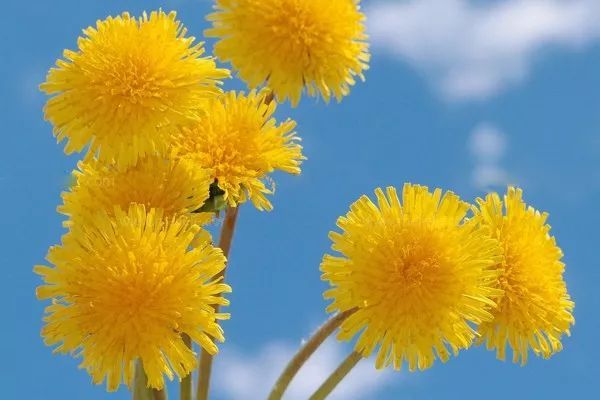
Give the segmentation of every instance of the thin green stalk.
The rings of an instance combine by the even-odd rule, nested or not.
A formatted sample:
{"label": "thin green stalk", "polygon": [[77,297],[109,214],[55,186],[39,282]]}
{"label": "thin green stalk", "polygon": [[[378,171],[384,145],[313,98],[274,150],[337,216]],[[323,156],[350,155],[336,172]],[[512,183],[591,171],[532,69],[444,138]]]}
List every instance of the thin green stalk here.
{"label": "thin green stalk", "polygon": [[[225,214],[223,225],[221,230],[219,243],[218,247],[222,250],[224,255],[228,258],[230,251],[238,215],[239,207],[228,207]],[[203,349],[201,351],[199,370],[199,375],[196,400],[207,400],[208,398],[213,359],[214,357]],[[215,277],[216,279],[225,277],[226,267]],[[214,306],[215,312],[219,312],[219,305]]]}
{"label": "thin green stalk", "polygon": [[139,359],[136,363],[135,369],[134,382],[132,392],[132,400],[152,400],[152,395],[151,391],[147,386],[147,380],[142,364]]}
{"label": "thin green stalk", "polygon": [[268,398],[270,400],[280,400],[294,377],[309,358],[325,340],[328,337],[340,326],[343,321],[357,310],[353,309],[335,315],[325,322],[308,340],[300,349],[290,361],[274,385]]}
{"label": "thin green stalk", "polygon": [[312,400],[322,400],[326,398],[358,363],[363,358],[360,353],[353,351],[338,367],[309,399]]}
{"label": "thin green stalk", "polygon": [[165,389],[158,390],[154,390],[153,388],[152,392],[153,396],[153,400],[167,400],[167,394]]}
{"label": "thin green stalk", "polygon": [[[192,400],[192,371],[187,376],[182,379],[180,383],[180,400]],[[184,342],[188,347],[188,348],[192,349],[192,342],[190,337],[186,334],[182,334],[182,338]]]}
{"label": "thin green stalk", "polygon": [[132,398],[134,400],[155,400],[154,390],[147,386],[147,378],[141,360],[136,361],[133,389]]}

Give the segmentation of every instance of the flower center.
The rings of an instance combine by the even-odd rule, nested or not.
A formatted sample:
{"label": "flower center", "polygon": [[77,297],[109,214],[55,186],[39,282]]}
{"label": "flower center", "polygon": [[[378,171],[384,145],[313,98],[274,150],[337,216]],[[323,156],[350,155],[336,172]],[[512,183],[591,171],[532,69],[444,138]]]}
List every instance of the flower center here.
{"label": "flower center", "polygon": [[147,99],[158,96],[160,88],[154,73],[144,61],[143,59],[135,59],[131,58],[115,63],[108,77],[104,83],[107,94],[113,97],[132,104],[138,104],[142,103]]}
{"label": "flower center", "polygon": [[437,281],[439,277],[440,263],[440,255],[436,253],[435,249],[417,240],[412,240],[407,243],[400,244],[397,250],[399,254],[390,262],[390,285],[396,286],[396,291],[400,291],[408,294],[416,290],[428,290],[437,285]]}
{"label": "flower center", "polygon": [[370,258],[377,254],[377,259],[365,261],[370,265],[365,272],[365,283],[370,287],[362,292],[367,303],[393,314],[400,318],[412,318],[419,314],[428,315],[432,320],[448,312],[448,307],[456,302],[461,295],[464,284],[457,280],[459,266],[450,261],[456,257],[451,257],[453,241],[443,233],[437,232],[426,227],[412,226],[386,232],[378,239],[378,243],[372,251]]}
{"label": "flower center", "polygon": [[314,13],[310,8],[312,7],[306,1],[290,0],[282,4],[280,8],[267,17],[267,24],[270,28],[273,36],[293,45],[296,50],[303,51],[308,50],[317,42],[324,39],[325,31],[316,20]]}
{"label": "flower center", "polygon": [[197,159],[202,166],[213,169],[216,178],[220,181],[230,181],[235,178],[250,177],[256,177],[258,171],[262,170],[261,154],[258,144],[255,139],[256,135],[255,131],[261,128],[251,121],[239,121],[239,116],[231,116],[232,120],[237,118],[236,123],[225,122],[226,126],[222,127],[207,126],[195,133],[203,136],[201,140],[192,140],[184,151],[191,157]]}

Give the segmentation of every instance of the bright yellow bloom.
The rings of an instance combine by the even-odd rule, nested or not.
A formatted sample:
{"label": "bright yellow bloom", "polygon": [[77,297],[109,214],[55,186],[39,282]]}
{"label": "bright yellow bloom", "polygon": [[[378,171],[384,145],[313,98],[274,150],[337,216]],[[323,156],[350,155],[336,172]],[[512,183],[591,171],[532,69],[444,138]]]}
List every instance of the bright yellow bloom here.
{"label": "bright yellow bloom", "polygon": [[302,148],[299,144],[300,139],[294,134],[295,122],[289,119],[278,125],[272,116],[276,108],[275,101],[265,104],[266,91],[257,94],[253,91],[246,95],[230,92],[218,99],[212,100],[209,105],[207,115],[192,127],[183,129],[174,139],[174,148],[179,156],[194,163],[199,168],[211,170],[220,189],[224,191],[224,198],[230,206],[235,206],[250,199],[258,209],[269,210],[273,207],[265,195],[274,192],[266,186],[265,181],[273,170],[279,170],[293,174],[299,174],[302,160]]}
{"label": "bright yellow bloom", "polygon": [[502,273],[499,279],[499,284],[505,295],[499,299],[497,310],[493,311],[494,319],[481,325],[479,329],[489,349],[496,349],[498,359],[505,360],[507,341],[513,350],[513,362],[526,364],[529,347],[535,354],[547,358],[562,349],[561,338],[563,334],[570,334],[570,327],[574,322],[573,312],[574,304],[571,300],[563,279],[564,265],[561,261],[563,255],[554,238],[550,233],[550,226],[546,224],[548,214],[539,212],[523,203],[521,190],[509,187],[508,192],[504,197],[504,204],[497,194],[490,194],[484,199],[476,199],[479,206],[475,219],[483,225],[489,227],[494,237],[500,241],[504,256],[498,267]]}
{"label": "bright yellow bloom", "polygon": [[221,60],[229,62],[238,70],[241,78],[253,89],[266,83],[281,102],[289,98],[293,105],[297,105],[305,88],[309,96],[321,95],[327,102],[333,96],[339,101],[348,94],[357,76],[364,80],[363,72],[368,68],[369,55],[364,23],[366,17],[360,10],[359,0],[216,0],[216,12],[207,17],[214,25],[205,32],[206,36],[220,38],[215,47],[215,53]]}
{"label": "bright yellow bloom", "polygon": [[184,215],[191,218],[193,222],[202,225],[211,220],[211,214],[196,212],[209,197],[209,188],[213,180],[211,172],[200,168],[184,160],[168,160],[158,156],[148,156],[129,168],[118,168],[113,164],[107,164],[95,159],[79,163],[79,169],[73,173],[75,181],[69,191],[62,194],[63,204],[57,210],[70,217],[69,225],[80,221],[84,222],[89,214],[102,210],[114,216],[115,205],[126,211],[132,203],[145,205],[147,209],[156,208],[162,209],[164,216],[169,219]]}
{"label": "bright yellow bloom", "polygon": [[498,261],[500,251],[497,241],[491,238],[486,228],[464,221],[469,205],[450,192],[443,194],[439,188],[432,193],[425,187],[405,184],[401,202],[394,188],[376,189],[377,205],[365,195],[352,205],[348,214],[338,219],[337,225],[343,232],[331,232],[332,248],[342,256],[325,255],[321,267],[323,280],[328,281],[333,287],[325,293],[325,298],[334,300],[328,307],[329,312],[357,309],[342,324],[338,339],[349,340],[355,335],[361,334],[354,348],[366,358],[377,348],[376,368],[382,368],[390,365],[399,370],[405,361],[410,370],[430,368],[436,358],[446,362],[451,354],[470,346],[476,333],[472,326],[491,319],[490,309],[500,292],[495,288],[498,272],[494,267]]}
{"label": "bright yellow bloom", "polygon": [[197,119],[206,100],[219,93],[219,80],[228,76],[228,71],[216,68],[213,58],[201,57],[204,52],[202,43],[194,44],[194,38],[185,36],[187,31],[176,18],[175,13],[166,14],[160,10],[136,19],[127,13],[114,18],[110,17],[84,30],[85,36],[78,39],[78,51],[64,50],[64,60],[58,60],[55,68],[51,69],[41,89],[51,96],[45,108],[45,116],[54,126],[54,133],[59,142],[66,139],[65,153],[81,151],[87,146],[104,161],[115,161],[120,165],[128,166],[135,163],[139,156],[166,152],[169,134],[169,127]]}
{"label": "bright yellow bloom", "polygon": [[215,313],[213,305],[228,305],[222,294],[231,289],[214,277],[224,268],[225,259],[220,249],[214,248],[207,242],[190,250],[190,244],[200,228],[189,224],[186,218],[166,220],[160,210],[145,211],[144,206],[134,205],[127,212],[117,209],[113,218],[104,212],[95,213],[85,224],[75,224],[62,240],[62,245],[50,248],[47,259],[52,266],[35,266],[35,272],[43,277],[45,284],[37,289],[38,299],[52,299],[52,304],[46,308],[45,326],[41,332],[48,346],[57,345],[56,351],[83,357],[81,367],[86,369],[97,384],[106,380],[109,391],[116,390],[121,382],[131,383],[135,361],[141,358],[150,386],[158,389],[164,387],[164,374],[171,380],[174,372],[181,378],[193,371],[197,358],[180,337],[184,333],[213,355],[218,350],[213,340],[224,341],[223,332],[216,320],[228,318],[228,314]]}

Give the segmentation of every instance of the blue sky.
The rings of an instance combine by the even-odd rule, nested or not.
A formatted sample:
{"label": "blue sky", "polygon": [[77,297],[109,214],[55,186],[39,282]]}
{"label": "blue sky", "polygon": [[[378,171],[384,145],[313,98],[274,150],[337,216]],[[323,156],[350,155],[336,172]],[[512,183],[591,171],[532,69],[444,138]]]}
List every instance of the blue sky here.
{"label": "blue sky", "polygon": [[[407,181],[454,190],[468,200],[510,182],[521,185],[530,204],[550,213],[550,224],[565,255],[567,284],[576,304],[573,336],[564,340],[564,350],[549,360],[532,359],[525,368],[497,361],[493,354],[477,347],[423,373],[393,372],[375,373],[369,361],[363,361],[346,384],[340,386],[336,399],[423,399],[588,398],[597,391],[600,349],[596,344],[600,323],[598,240],[600,188],[600,61],[600,8],[595,0],[494,1],[420,0],[410,2],[366,0],[363,4],[369,16],[369,29],[373,37],[373,58],[366,83],[358,85],[340,105],[304,98],[299,108],[280,107],[278,116],[296,118],[308,158],[299,177],[278,175],[273,213],[261,213],[246,205],[242,208],[228,273],[234,292],[230,297],[232,319],[224,324],[227,340],[216,366],[215,399],[259,399],[272,381],[274,372],[325,317],[318,264],[330,245],[326,234],[354,200],[378,186],[401,185]],[[126,390],[107,395],[102,386],[92,386],[89,377],[70,356],[52,355],[39,336],[44,305],[33,297],[39,280],[32,272],[32,265],[43,262],[47,247],[60,241],[61,217],[54,211],[78,157],[66,157],[41,116],[45,99],[36,88],[64,48],[73,48],[82,29],[107,15],[156,9],[176,10],[193,35],[200,37],[211,1],[63,0],[5,3],[0,30],[3,143],[0,149],[0,205],[3,210],[0,259],[5,275],[5,318],[0,334],[0,385],[4,399],[128,399]],[[288,398],[304,399],[322,375],[330,371],[349,349],[331,341],[304,372]],[[241,87],[231,81],[227,88]]]}

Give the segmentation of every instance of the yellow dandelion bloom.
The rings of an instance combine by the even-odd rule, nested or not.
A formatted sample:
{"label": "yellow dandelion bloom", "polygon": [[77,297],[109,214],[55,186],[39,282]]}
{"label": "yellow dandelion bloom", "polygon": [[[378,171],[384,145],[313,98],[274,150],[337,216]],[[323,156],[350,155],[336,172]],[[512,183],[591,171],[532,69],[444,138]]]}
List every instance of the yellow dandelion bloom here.
{"label": "yellow dandelion bloom", "polygon": [[405,361],[411,371],[430,368],[437,357],[445,362],[451,354],[470,346],[476,334],[473,325],[492,319],[490,311],[499,292],[494,286],[499,272],[494,268],[499,259],[500,250],[497,241],[491,238],[487,229],[463,220],[470,206],[453,193],[436,189],[432,194],[426,187],[405,184],[401,202],[394,188],[376,189],[377,205],[365,195],[352,205],[348,214],[338,219],[337,225],[343,232],[331,232],[332,248],[342,256],[325,255],[321,267],[323,279],[333,286],[325,294],[325,298],[333,300],[328,308],[328,312],[355,310],[340,326],[339,340],[348,340],[360,334],[354,349],[366,358],[377,348],[376,368],[392,365],[394,369],[400,369]]}
{"label": "yellow dandelion bloom", "polygon": [[302,148],[299,144],[300,139],[294,134],[295,122],[289,119],[278,125],[272,116],[276,108],[275,101],[265,104],[266,92],[257,93],[253,91],[246,95],[230,92],[219,98],[211,101],[206,116],[192,127],[182,129],[173,139],[174,147],[178,156],[192,162],[200,168],[211,170],[219,188],[224,192],[224,197],[229,205],[235,206],[249,199],[259,209],[269,210],[273,207],[265,195],[274,192],[264,183],[270,173],[279,170],[293,174],[299,174],[302,160]]}
{"label": "yellow dandelion bloom", "polygon": [[47,345],[56,346],[56,351],[83,357],[81,367],[88,371],[96,384],[106,381],[109,391],[116,390],[121,382],[131,383],[136,359],[142,360],[150,387],[161,389],[164,385],[164,375],[172,380],[174,372],[181,378],[190,373],[196,365],[196,357],[180,337],[184,333],[213,355],[219,350],[212,340],[224,341],[223,332],[216,320],[229,318],[227,314],[216,314],[212,306],[229,304],[220,294],[230,291],[230,287],[213,278],[224,268],[225,259],[220,249],[214,248],[209,243],[190,249],[189,245],[200,228],[189,224],[185,218],[166,220],[159,209],[147,211],[142,205],[131,206],[127,213],[117,208],[114,217],[104,213],[97,213],[84,224],[76,224],[70,232],[64,236],[61,245],[50,248],[47,259],[52,266],[35,266],[35,272],[43,277],[45,284],[37,288],[38,299],[52,299],[52,304],[46,308],[45,325],[41,333]]}
{"label": "yellow dandelion bloom", "polygon": [[293,105],[297,105],[304,89],[311,96],[321,95],[327,102],[333,96],[339,101],[348,94],[357,76],[364,80],[363,72],[368,68],[369,55],[364,23],[366,17],[360,10],[359,0],[216,0],[216,12],[207,17],[214,26],[204,34],[220,39],[215,46],[215,53],[221,60],[229,62],[238,70],[241,78],[253,89],[265,84],[283,101],[289,97]]}
{"label": "yellow dandelion bloom", "polygon": [[74,183],[70,189],[62,194],[63,204],[57,210],[70,218],[69,225],[85,220],[89,214],[102,210],[113,216],[115,205],[126,211],[132,203],[145,205],[147,209],[160,208],[167,219],[185,215],[195,223],[202,225],[211,220],[212,214],[196,212],[209,197],[209,189],[213,179],[210,171],[199,168],[184,160],[170,160],[157,156],[148,156],[128,168],[119,168],[114,164],[109,164],[93,159],[79,163],[79,169],[73,173]]}
{"label": "yellow dandelion bloom", "polygon": [[524,203],[521,190],[510,186],[503,202],[497,194],[489,194],[485,199],[478,199],[479,210],[477,210],[476,219],[481,225],[489,227],[494,237],[498,239],[503,250],[503,257],[498,266],[501,272],[499,284],[504,294],[499,300],[497,309],[493,311],[494,319],[483,324],[479,327],[482,339],[486,341],[488,349],[496,349],[498,359],[505,360],[507,342],[513,350],[513,362],[527,363],[529,347],[536,355],[547,358],[562,349],[561,338],[563,334],[570,334],[569,328],[574,322],[573,312],[574,304],[571,300],[563,279],[564,265],[561,261],[563,255],[554,238],[550,233],[550,226],[546,223],[548,214],[539,212]]}
{"label": "yellow dandelion bloom", "polygon": [[78,39],[78,51],[64,50],[64,60],[58,60],[55,68],[51,69],[41,89],[51,96],[45,107],[45,117],[54,125],[54,133],[59,142],[66,139],[65,153],[80,152],[87,146],[104,161],[114,161],[125,166],[133,164],[142,155],[166,152],[169,127],[197,119],[206,100],[219,92],[219,80],[228,76],[228,71],[216,68],[213,58],[203,57],[203,43],[194,44],[194,38],[185,36],[187,31],[176,18],[175,12],[167,14],[160,11],[136,18],[126,13],[114,18],[110,17],[84,30],[85,36]]}

